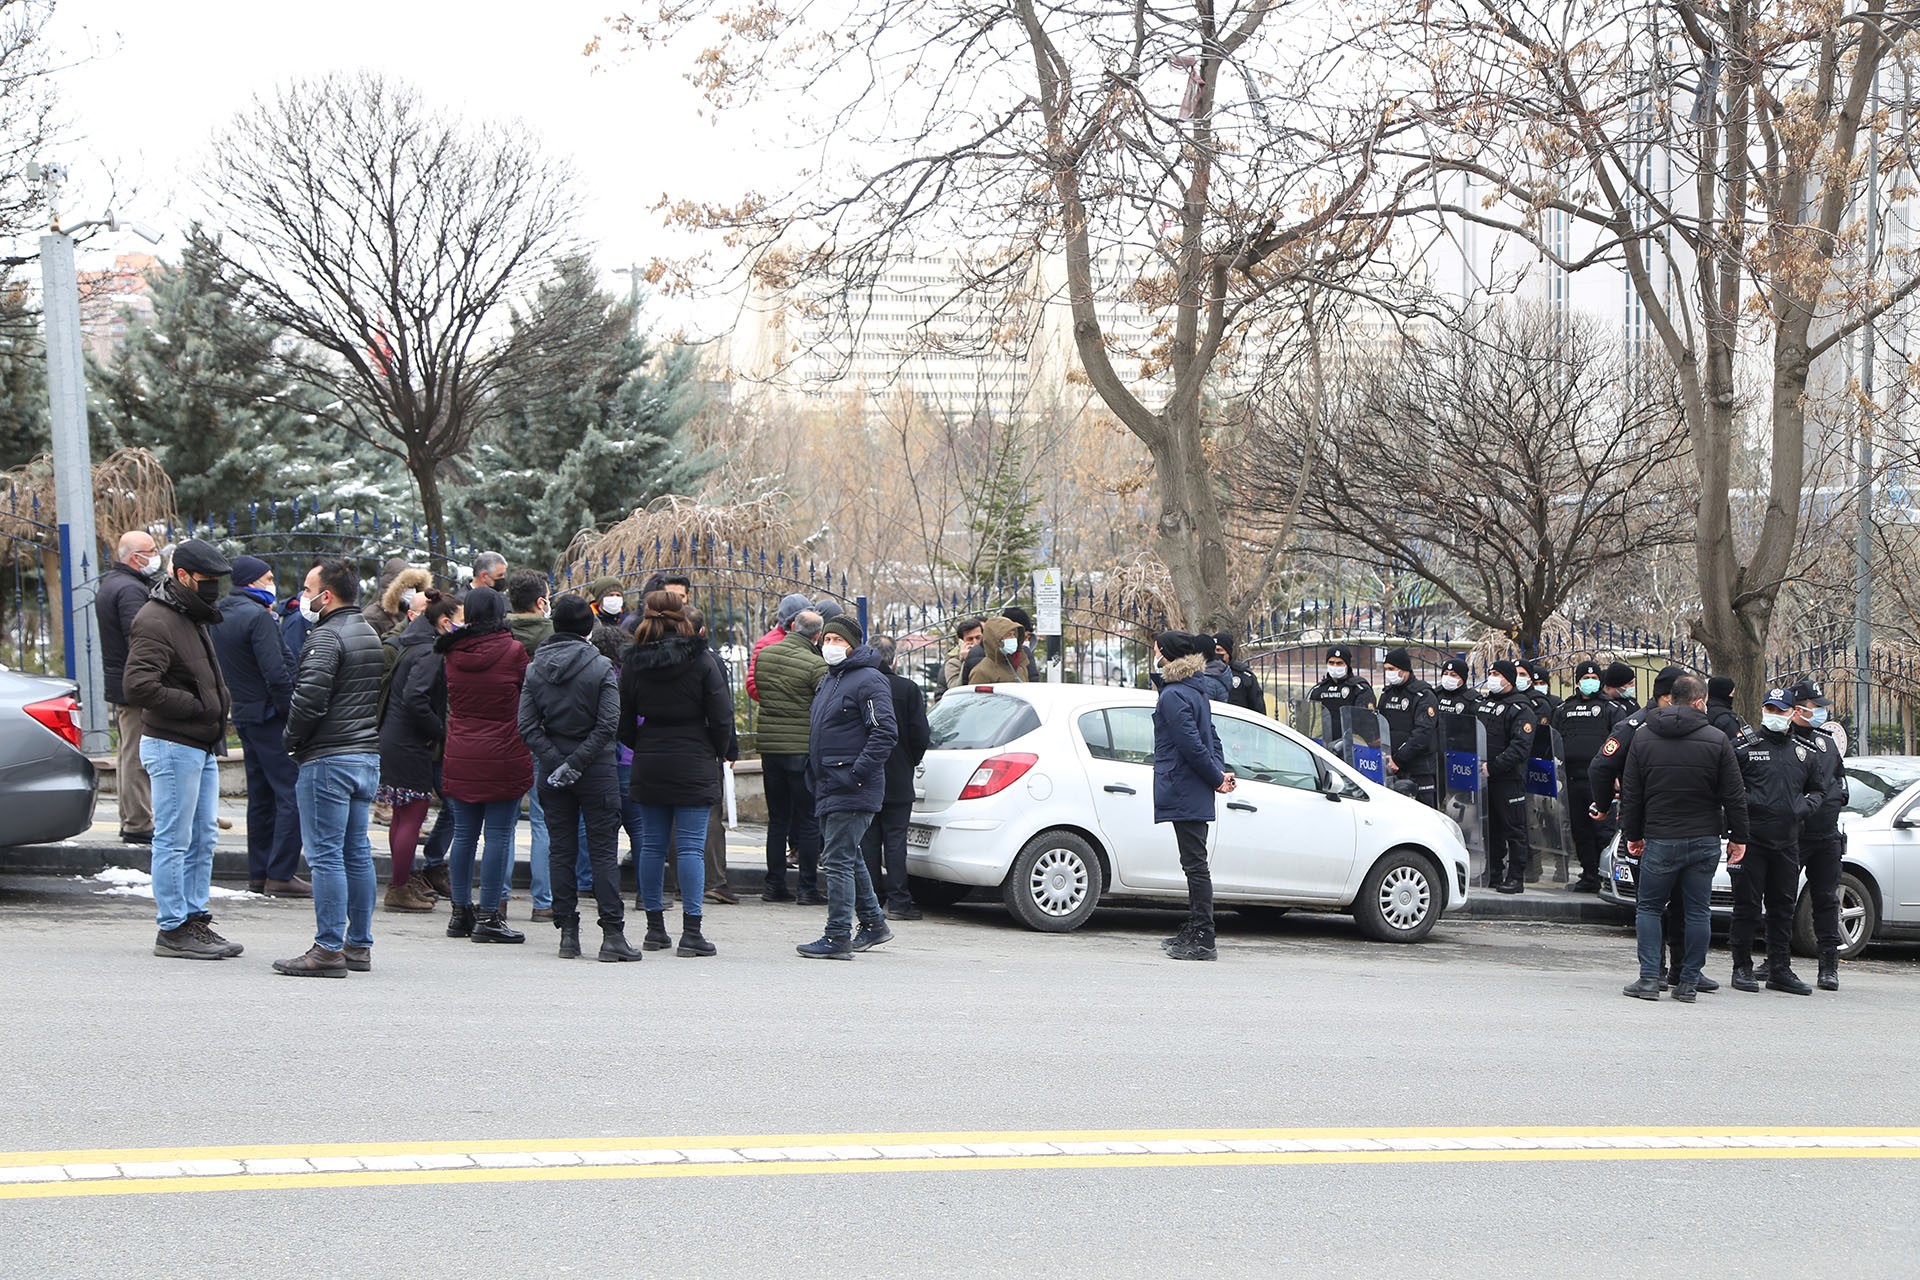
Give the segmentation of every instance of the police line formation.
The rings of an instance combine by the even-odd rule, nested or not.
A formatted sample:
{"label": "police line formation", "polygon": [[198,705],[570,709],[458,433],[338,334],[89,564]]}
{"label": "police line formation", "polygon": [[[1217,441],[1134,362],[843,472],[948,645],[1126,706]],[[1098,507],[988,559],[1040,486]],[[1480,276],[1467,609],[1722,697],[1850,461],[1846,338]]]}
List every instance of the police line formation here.
{"label": "police line formation", "polygon": [[[266,562],[189,538],[165,562],[151,537],[127,533],[97,596],[107,688],[119,724],[122,839],[151,843],[159,957],[216,960],[244,952],[213,929],[210,899],[220,759],[233,723],[248,774],[250,888],[313,899],[317,928],[310,950],[272,965],[282,975],[334,977],[371,969],[376,882],[368,827],[375,803],[391,808],[389,911],[425,912],[450,899],[448,936],[493,944],[525,941],[505,920],[514,827],[524,800],[532,811],[534,914],[558,928],[563,959],[581,955],[579,899],[595,900],[602,962],[637,961],[648,949],[711,957],[702,904],[728,900],[720,818],[738,748],[729,680],[683,577],[655,574],[631,611],[616,577],[549,601],[545,576],[482,554],[465,594],[435,590],[426,571],[389,561],[378,597],[363,604],[353,562],[323,557],[284,601]],[[1791,915],[1803,860],[1812,893],[1822,989],[1838,989],[1841,751],[1816,684],[1769,691],[1761,726],[1745,727],[1731,709],[1732,683],[1663,669],[1646,709],[1635,702],[1633,668],[1580,663],[1572,697],[1553,698],[1538,663],[1494,661],[1476,690],[1463,660],[1445,661],[1434,686],[1417,677],[1407,649],[1388,650],[1378,698],[1339,645],[1307,698],[1322,714],[1322,737],[1398,790],[1481,824],[1495,891],[1522,893],[1531,854],[1525,805],[1530,767],[1564,790],[1582,892],[1599,889],[1599,854],[1620,824],[1638,889],[1639,976],[1628,995],[1687,999],[1719,985],[1704,975],[1710,883],[1726,835],[1735,889],[1732,985],[1808,993],[1789,965]],[[893,672],[891,641],[869,643],[836,603],[783,597],[772,629],[754,644],[745,686],[760,707],[760,751],[769,810],[765,899],[828,908],[823,935],[796,948],[806,958],[845,959],[890,940],[889,920],[917,918],[905,881],[905,841],[914,767],[929,741],[925,700],[917,684]],[[1214,794],[1234,788],[1206,704],[1215,700],[1268,710],[1255,673],[1234,658],[1232,636],[1167,632],[1156,639],[1155,821],[1171,824],[1189,885],[1189,920],[1165,945],[1173,959],[1212,960],[1216,954],[1205,847]],[[1030,620],[1018,609],[960,624],[942,686],[1035,678]],[[627,942],[616,845],[623,828],[635,848],[646,931],[639,949]],[[666,869],[673,862],[683,907],[678,944],[665,929]],[[434,798],[440,818],[421,841]],[[303,850],[313,879],[296,876]]]}

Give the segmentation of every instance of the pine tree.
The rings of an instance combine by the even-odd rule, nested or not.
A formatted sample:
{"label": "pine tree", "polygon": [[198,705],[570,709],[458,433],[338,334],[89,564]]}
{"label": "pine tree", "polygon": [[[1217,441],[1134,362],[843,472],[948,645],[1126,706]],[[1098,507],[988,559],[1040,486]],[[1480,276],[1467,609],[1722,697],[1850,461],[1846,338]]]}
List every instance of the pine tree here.
{"label": "pine tree", "polygon": [[51,442],[44,348],[26,291],[19,281],[0,270],[0,470],[15,467],[51,450]]}
{"label": "pine tree", "polygon": [[984,429],[985,439],[979,472],[964,490],[967,502],[967,526],[972,536],[972,552],[967,562],[951,564],[972,585],[989,588],[999,584],[1025,591],[1036,566],[1043,530],[1039,515],[1039,499],[1028,483],[1032,467],[1031,432],[1016,424],[996,424],[984,418],[975,426]]}
{"label": "pine tree", "polygon": [[698,411],[701,399],[695,352],[683,347],[654,351],[634,333],[635,307],[599,290],[590,260],[578,255],[561,261],[554,278],[539,290],[528,313],[514,318],[517,335],[567,334],[556,346],[528,343],[518,363],[518,377],[495,398],[490,421],[468,463],[475,477],[453,502],[469,530],[480,530],[515,563],[553,565],[578,531],[618,519],[655,498],[690,488],[713,464],[681,443],[680,430]]}

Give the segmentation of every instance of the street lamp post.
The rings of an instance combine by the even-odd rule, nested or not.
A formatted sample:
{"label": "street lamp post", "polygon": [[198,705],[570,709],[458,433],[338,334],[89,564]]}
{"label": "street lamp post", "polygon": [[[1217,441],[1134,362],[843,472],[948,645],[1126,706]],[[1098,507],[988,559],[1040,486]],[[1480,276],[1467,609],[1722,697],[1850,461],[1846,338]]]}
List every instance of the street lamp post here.
{"label": "street lamp post", "polygon": [[[1870,319],[1862,327],[1861,354],[1861,398],[1858,452],[1860,491],[1855,553],[1856,562],[1854,732],[1857,753],[1871,751],[1871,685],[1869,667],[1871,652],[1873,452],[1872,432],[1875,397],[1875,326]],[[1878,249],[1878,151],[1876,135],[1869,131],[1866,173],[1867,205],[1865,236],[1865,260],[1869,274],[1873,271]],[[1876,68],[1870,93],[1871,113],[1877,117],[1879,106],[1879,76]]]}

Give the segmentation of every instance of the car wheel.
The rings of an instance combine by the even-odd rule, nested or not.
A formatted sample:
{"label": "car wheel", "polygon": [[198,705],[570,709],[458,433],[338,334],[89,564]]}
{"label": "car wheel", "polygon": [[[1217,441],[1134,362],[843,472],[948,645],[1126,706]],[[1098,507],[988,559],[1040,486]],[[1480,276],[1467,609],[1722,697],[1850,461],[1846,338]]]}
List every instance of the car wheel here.
{"label": "car wheel", "polygon": [[1353,905],[1353,914],[1363,933],[1377,941],[1416,942],[1430,934],[1441,912],[1445,891],[1432,864],[1423,856],[1409,850],[1392,850],[1378,860],[1368,874]]}
{"label": "car wheel", "polygon": [[964,900],[971,891],[972,886],[909,875],[908,880],[909,892],[915,903],[923,908],[938,909],[950,908]]}
{"label": "car wheel", "polygon": [[1031,929],[1049,932],[1068,932],[1081,926],[1092,916],[1104,887],[1101,865],[1094,849],[1083,837],[1064,831],[1043,832],[1025,845],[1014,861],[1002,889],[1005,903],[1016,918]]}
{"label": "car wheel", "polygon": [[[1865,949],[1877,929],[1878,915],[1875,900],[1866,883],[1854,872],[1843,869],[1839,882],[1841,946],[1839,954],[1844,959],[1853,960]],[[1815,957],[1819,952],[1813,925],[1811,894],[1803,891],[1794,915],[1792,942],[1794,951],[1804,957]]]}
{"label": "car wheel", "polygon": [[1275,924],[1290,911],[1290,907],[1261,904],[1233,904],[1232,909],[1236,914],[1249,923],[1261,927],[1269,927]]}

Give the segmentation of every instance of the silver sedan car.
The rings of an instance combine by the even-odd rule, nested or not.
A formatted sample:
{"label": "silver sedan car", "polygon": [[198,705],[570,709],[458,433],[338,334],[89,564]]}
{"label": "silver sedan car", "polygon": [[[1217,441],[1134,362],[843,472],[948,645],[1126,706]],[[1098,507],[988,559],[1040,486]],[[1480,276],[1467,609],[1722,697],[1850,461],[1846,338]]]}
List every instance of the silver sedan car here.
{"label": "silver sedan car", "polygon": [[[1845,766],[1850,795],[1839,821],[1847,839],[1840,885],[1842,958],[1853,958],[1875,939],[1920,938],[1920,756],[1868,756],[1847,759]],[[1633,907],[1635,896],[1634,868],[1628,859],[1615,857],[1618,839],[1601,854],[1601,898],[1617,905]],[[1810,902],[1803,878],[1794,921],[1793,941],[1796,952],[1809,957],[1816,953]],[[1713,883],[1712,908],[1717,921],[1730,918],[1734,899],[1724,854]]]}
{"label": "silver sedan car", "polygon": [[97,783],[94,766],[80,749],[79,707],[73,682],[25,675],[0,668],[0,848],[65,840],[87,830],[92,825]]}

